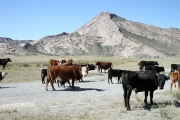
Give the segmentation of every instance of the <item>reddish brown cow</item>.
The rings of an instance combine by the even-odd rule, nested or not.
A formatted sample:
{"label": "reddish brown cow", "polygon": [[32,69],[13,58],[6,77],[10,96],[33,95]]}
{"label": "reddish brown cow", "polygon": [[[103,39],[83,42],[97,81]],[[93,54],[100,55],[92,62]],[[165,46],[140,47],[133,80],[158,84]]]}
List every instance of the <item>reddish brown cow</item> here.
{"label": "reddish brown cow", "polygon": [[178,72],[175,72],[171,74],[172,79],[170,87],[171,92],[172,90],[172,84],[173,86],[173,83],[176,88],[176,83],[179,79],[180,81],[180,69],[179,67]]}
{"label": "reddish brown cow", "polygon": [[96,64],[98,67],[98,71],[102,73],[102,70],[103,68],[106,73],[106,70],[110,68],[111,70],[112,68],[112,63],[110,62],[101,62],[97,61]]}
{"label": "reddish brown cow", "polygon": [[90,65],[88,63],[78,62],[74,64],[77,65],[81,65],[79,66],[83,67]]}
{"label": "reddish brown cow", "polygon": [[82,79],[82,71],[81,67],[77,66],[66,66],[62,65],[60,66],[49,66],[47,70],[47,79],[46,86],[46,90],[48,90],[48,84],[50,81],[53,90],[55,90],[54,86],[53,84],[55,79],[58,77],[63,81],[69,81],[71,78],[72,82],[72,88],[74,91],[74,82],[75,80],[79,80]]}
{"label": "reddish brown cow", "polygon": [[58,65],[59,61],[58,60],[50,59],[49,61],[50,65]]}

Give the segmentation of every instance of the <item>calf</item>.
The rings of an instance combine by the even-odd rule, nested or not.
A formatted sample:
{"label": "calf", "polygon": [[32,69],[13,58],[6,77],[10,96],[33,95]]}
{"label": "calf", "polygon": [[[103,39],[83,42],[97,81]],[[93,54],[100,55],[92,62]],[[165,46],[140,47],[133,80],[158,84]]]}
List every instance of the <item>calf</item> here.
{"label": "calf", "polygon": [[172,84],[173,86],[173,83],[176,88],[176,83],[179,79],[180,81],[180,69],[179,67],[178,72],[175,72],[171,74],[172,80],[170,85],[170,89],[172,92]]}
{"label": "calf", "polygon": [[41,72],[42,84],[45,84],[45,78],[47,75],[47,69],[42,69]]}
{"label": "calf", "polygon": [[65,88],[65,83],[68,82],[68,83],[71,88],[71,85],[68,79],[68,81],[57,80],[58,87],[60,87],[60,85],[63,86],[63,84]]}
{"label": "calf", "polygon": [[8,62],[12,62],[10,58],[5,58],[7,59],[0,59],[0,66],[1,64],[4,70],[6,66],[6,65]]}
{"label": "calf", "polygon": [[148,91],[150,91],[150,103],[153,104],[153,94],[155,90],[157,90],[158,86],[161,89],[165,88],[164,87],[165,82],[167,79],[165,75],[157,75],[155,71],[124,71],[122,75],[122,85],[124,92],[124,97],[125,107],[127,107],[127,110],[130,110],[130,106],[129,101],[132,90],[134,90],[137,94],[137,92],[141,92],[145,91],[145,96],[144,103],[147,104],[147,101]]}
{"label": "calf", "polygon": [[108,83],[110,84],[109,80],[111,80],[112,85],[113,84],[112,79],[112,77],[118,77],[118,83],[121,83],[120,78],[122,74],[125,70],[115,69],[111,69],[109,70],[108,71]]}

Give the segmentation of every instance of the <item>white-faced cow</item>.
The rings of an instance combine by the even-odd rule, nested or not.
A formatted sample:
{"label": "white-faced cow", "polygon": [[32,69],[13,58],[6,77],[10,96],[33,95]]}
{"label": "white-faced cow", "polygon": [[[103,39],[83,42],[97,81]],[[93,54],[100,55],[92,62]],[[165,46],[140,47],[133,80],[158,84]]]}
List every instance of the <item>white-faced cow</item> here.
{"label": "white-faced cow", "polygon": [[10,58],[6,58],[4,59],[0,59],[0,66],[1,64],[4,70],[6,66],[6,65],[8,62],[12,62]]}
{"label": "white-faced cow", "polygon": [[157,61],[141,61],[137,64],[139,65],[139,70],[142,71],[142,68],[146,65],[159,65]]}
{"label": "white-faced cow", "polygon": [[153,104],[153,95],[154,91],[158,89],[158,86],[161,89],[165,88],[164,87],[165,81],[169,79],[166,75],[163,74],[157,75],[155,71],[149,70],[151,71],[127,71],[123,72],[122,77],[122,85],[124,92],[124,97],[125,107],[127,107],[127,110],[130,110],[130,103],[129,105],[130,96],[133,89],[137,94],[137,92],[141,92],[145,91],[145,96],[144,103],[147,104],[147,101],[148,91],[150,91],[150,103]]}

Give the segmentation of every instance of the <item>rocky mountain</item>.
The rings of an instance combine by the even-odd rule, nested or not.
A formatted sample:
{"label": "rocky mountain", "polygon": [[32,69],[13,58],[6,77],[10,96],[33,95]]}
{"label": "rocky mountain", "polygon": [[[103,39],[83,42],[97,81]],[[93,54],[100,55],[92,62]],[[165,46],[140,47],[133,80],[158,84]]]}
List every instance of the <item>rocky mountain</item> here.
{"label": "rocky mountain", "polygon": [[[180,48],[179,50],[180,42],[180,30],[176,28],[161,28],[137,22],[133,22],[129,20],[127,20],[112,13],[102,12],[96,16],[90,21],[72,33],[69,34],[64,32],[61,34],[49,36],[44,37],[39,40],[35,41],[21,41],[7,40],[5,41],[1,40],[7,38],[0,38],[0,53],[2,53],[2,46],[4,47],[6,54],[31,54],[38,53],[42,54],[61,55],[104,55],[122,57],[128,58],[129,57],[164,57],[176,55],[180,55]],[[3,46],[7,46],[6,48]]]}

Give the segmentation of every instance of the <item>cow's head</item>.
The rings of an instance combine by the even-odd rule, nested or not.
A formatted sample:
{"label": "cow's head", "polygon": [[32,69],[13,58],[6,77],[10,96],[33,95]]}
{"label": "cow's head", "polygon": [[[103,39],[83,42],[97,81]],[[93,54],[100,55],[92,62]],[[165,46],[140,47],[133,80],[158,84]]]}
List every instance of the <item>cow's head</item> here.
{"label": "cow's head", "polygon": [[69,59],[67,63],[70,65],[72,65],[74,61],[75,60]]}
{"label": "cow's head", "polygon": [[6,61],[8,62],[12,62],[10,58],[7,58]]}
{"label": "cow's head", "polygon": [[3,80],[3,79],[7,73],[3,72],[0,72],[1,78],[0,76],[0,81]]}
{"label": "cow's head", "polygon": [[83,74],[82,76],[82,70],[81,66],[76,66],[77,74],[76,78],[77,77],[76,79],[78,80],[82,79]]}
{"label": "cow's head", "polygon": [[89,73],[86,72],[88,71],[87,66],[86,67],[82,67],[82,75],[85,76]]}
{"label": "cow's head", "polygon": [[100,65],[100,62],[98,61],[97,60],[96,65]]}
{"label": "cow's head", "polygon": [[159,74],[157,79],[158,83],[158,85],[159,89],[163,89],[164,87],[165,81],[169,80],[170,78],[171,77],[167,77],[167,76],[163,74]]}
{"label": "cow's head", "polygon": [[154,65],[159,65],[157,61],[156,62],[155,60]]}

